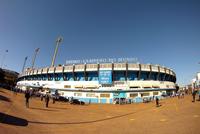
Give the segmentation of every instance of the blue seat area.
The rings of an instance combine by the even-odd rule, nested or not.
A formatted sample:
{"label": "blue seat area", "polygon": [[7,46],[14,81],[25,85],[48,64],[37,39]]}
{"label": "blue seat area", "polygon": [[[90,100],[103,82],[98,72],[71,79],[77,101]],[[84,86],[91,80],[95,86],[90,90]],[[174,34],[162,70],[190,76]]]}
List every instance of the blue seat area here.
{"label": "blue seat area", "polygon": [[84,81],[85,80],[84,73],[82,72],[77,72],[76,74],[75,72],[75,77],[76,81]]}
{"label": "blue seat area", "polygon": [[51,81],[56,80],[54,78],[54,74],[52,73],[53,74],[48,74],[48,80]]}
{"label": "blue seat area", "polygon": [[42,80],[48,80],[48,76],[45,74],[43,75],[42,76]]}
{"label": "blue seat area", "polygon": [[154,72],[152,72],[150,78],[152,80],[157,80],[158,73]]}
{"label": "blue seat area", "polygon": [[140,77],[141,80],[148,80],[149,72],[143,71],[142,70]]}
{"label": "blue seat area", "polygon": [[[19,78],[18,77],[18,81],[28,80],[29,81],[43,80],[52,81],[91,81],[100,81],[99,72],[97,71],[94,71],[90,72],[74,72],[56,73],[31,75],[23,76]],[[144,71],[138,72],[140,71],[128,71],[126,75],[126,71],[122,70],[124,71],[110,71],[111,73],[111,82],[114,81],[126,81],[126,79],[129,81],[139,80],[138,79],[140,75],[140,80],[148,80],[163,81],[167,81],[176,82],[176,78],[175,76],[164,73],[152,72]],[[127,79],[126,77],[127,74]]]}
{"label": "blue seat area", "polygon": [[165,74],[164,73],[160,73],[159,77],[159,81],[164,81],[165,79],[164,78]]}
{"label": "blue seat area", "polygon": [[138,74],[137,76],[138,72],[134,71],[129,71],[128,74],[127,79],[130,80],[137,80],[138,78]]}
{"label": "blue seat area", "polygon": [[113,77],[114,81],[125,81],[126,80],[125,75],[126,72],[124,71],[115,71],[114,74],[114,79]]}
{"label": "blue seat area", "polygon": [[86,80],[91,81],[98,81],[98,73],[96,72],[89,72],[88,71],[87,76],[88,79]]}
{"label": "blue seat area", "polygon": [[56,81],[63,81],[63,74],[62,73],[58,73],[54,75]]}
{"label": "blue seat area", "polygon": [[63,80],[68,81],[74,81],[74,78],[72,73],[64,73],[63,76],[65,79]]}

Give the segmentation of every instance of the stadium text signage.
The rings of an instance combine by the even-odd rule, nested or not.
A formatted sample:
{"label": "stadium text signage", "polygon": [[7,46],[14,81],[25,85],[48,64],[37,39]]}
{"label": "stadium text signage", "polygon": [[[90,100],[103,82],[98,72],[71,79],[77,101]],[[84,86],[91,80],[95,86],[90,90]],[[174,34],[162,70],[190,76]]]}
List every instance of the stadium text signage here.
{"label": "stadium text signage", "polygon": [[90,59],[76,60],[66,60],[66,64],[78,64],[91,63],[89,64],[94,63],[113,63],[111,62],[116,63],[121,63],[125,62],[134,63],[138,63],[138,59],[136,58],[102,58],[98,59]]}

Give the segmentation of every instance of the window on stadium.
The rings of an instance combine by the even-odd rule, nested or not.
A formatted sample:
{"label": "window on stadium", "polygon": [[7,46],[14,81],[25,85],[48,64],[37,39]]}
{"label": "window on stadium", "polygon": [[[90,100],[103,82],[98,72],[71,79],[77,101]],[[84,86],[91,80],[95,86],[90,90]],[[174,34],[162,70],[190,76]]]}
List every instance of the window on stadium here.
{"label": "window on stadium", "polygon": [[151,86],[154,88],[161,88],[158,86]]}
{"label": "window on stadium", "polygon": [[151,94],[149,93],[141,93],[141,97],[145,96],[149,96]]}
{"label": "window on stadium", "polygon": [[64,85],[64,88],[71,88],[71,85]]}
{"label": "window on stadium", "polygon": [[100,94],[100,97],[103,98],[109,98],[110,96],[110,94]]}
{"label": "window on stadium", "polygon": [[146,87],[142,87],[145,88],[152,88],[149,86],[144,86]]}
{"label": "window on stadium", "polygon": [[82,93],[74,93],[74,96],[82,96]]}
{"label": "window on stadium", "polygon": [[141,87],[137,86],[131,86],[130,88],[132,89],[139,88]]}
{"label": "window on stadium", "polygon": [[95,94],[91,93],[87,93],[86,96],[87,97],[96,97]]}
{"label": "window on stadium", "polygon": [[134,93],[133,93],[129,95],[131,96],[129,97],[134,98],[138,96],[138,94]]}
{"label": "window on stadium", "polygon": [[153,95],[158,95],[158,92],[153,92]]}

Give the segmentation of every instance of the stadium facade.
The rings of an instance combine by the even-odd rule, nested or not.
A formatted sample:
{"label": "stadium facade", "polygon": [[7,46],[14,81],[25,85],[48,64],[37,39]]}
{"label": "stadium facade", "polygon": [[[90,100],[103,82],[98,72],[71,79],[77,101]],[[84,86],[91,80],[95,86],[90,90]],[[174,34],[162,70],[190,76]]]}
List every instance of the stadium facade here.
{"label": "stadium facade", "polygon": [[0,87],[6,88],[9,89],[14,86],[16,85],[16,83],[19,73],[16,72],[11,70],[5,69],[0,68]]}
{"label": "stadium facade", "polygon": [[108,63],[86,64],[66,65],[54,67],[49,67],[37,69],[27,69],[21,74],[19,76],[17,84],[18,87],[23,88],[28,86],[35,87],[43,87],[48,88],[53,91],[58,90],[61,95],[67,97],[73,97],[85,102],[98,103],[113,103],[117,99],[121,100],[122,99],[127,100],[130,102],[142,102],[145,98],[149,98],[162,97],[163,93],[164,95],[170,94],[176,90],[176,74],[170,69],[159,65],[143,64],[130,63],[124,62],[126,63]]}

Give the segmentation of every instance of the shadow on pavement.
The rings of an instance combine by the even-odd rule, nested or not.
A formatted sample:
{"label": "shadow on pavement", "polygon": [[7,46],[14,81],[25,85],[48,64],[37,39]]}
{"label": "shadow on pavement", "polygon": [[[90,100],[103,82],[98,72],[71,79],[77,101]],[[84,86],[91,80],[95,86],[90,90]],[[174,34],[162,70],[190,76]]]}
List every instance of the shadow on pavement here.
{"label": "shadow on pavement", "polygon": [[30,123],[41,124],[45,124],[43,125],[47,124],[50,124],[55,125],[53,124],[59,125],[74,124],[74,125],[79,124],[84,124],[91,123],[100,122],[108,120],[110,120],[118,118],[127,116],[133,114],[137,113],[135,112],[130,112],[132,113],[123,114],[125,115],[120,115],[108,118],[101,119],[88,121],[73,122],[57,122],[59,123],[49,122],[35,121],[27,121]]}
{"label": "shadow on pavement", "polygon": [[0,95],[0,102],[1,100],[4,101],[10,102],[12,101],[8,98],[4,96]]}
{"label": "shadow on pavement", "polygon": [[25,119],[13,116],[3,113],[0,112],[0,123],[9,124],[10,125],[23,126],[27,126],[28,125],[28,121]]}
{"label": "shadow on pavement", "polygon": [[44,108],[39,108],[29,107],[29,109],[39,110],[46,111],[56,111],[58,110],[45,109],[46,108],[42,109]]}
{"label": "shadow on pavement", "polygon": [[5,93],[5,92],[0,89],[0,92]]}
{"label": "shadow on pavement", "polygon": [[69,109],[67,108],[55,107],[50,106],[49,108],[58,109],[65,110]]}

